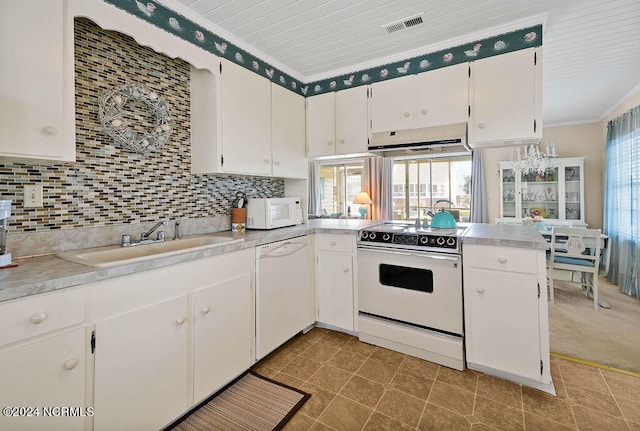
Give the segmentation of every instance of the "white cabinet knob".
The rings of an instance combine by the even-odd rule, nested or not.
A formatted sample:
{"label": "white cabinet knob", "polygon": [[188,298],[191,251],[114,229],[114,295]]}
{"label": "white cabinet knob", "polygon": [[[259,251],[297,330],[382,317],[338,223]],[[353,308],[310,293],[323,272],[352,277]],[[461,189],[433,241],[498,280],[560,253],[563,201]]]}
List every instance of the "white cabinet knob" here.
{"label": "white cabinet knob", "polygon": [[339,143],[340,142],[342,144],[346,143],[345,142],[345,139],[340,139]]}
{"label": "white cabinet knob", "polygon": [[53,126],[45,126],[42,130],[44,134],[52,136],[57,134],[58,132],[57,128]]}
{"label": "white cabinet knob", "polygon": [[478,127],[481,129],[485,129],[486,128],[486,124],[484,123],[479,123]]}
{"label": "white cabinet knob", "polygon": [[201,311],[203,315],[204,314],[208,314],[210,312],[210,308],[208,307],[203,307]]}
{"label": "white cabinet knob", "polygon": [[343,268],[343,272],[348,273],[349,272],[349,268],[345,267]]}
{"label": "white cabinet knob", "polygon": [[485,289],[483,288],[476,288],[476,290],[479,294],[483,294],[485,291]]}
{"label": "white cabinet knob", "polygon": [[405,112],[404,115],[404,117],[408,118],[410,115],[410,113],[409,112]]}
{"label": "white cabinet knob", "polygon": [[33,314],[30,319],[33,324],[39,324],[45,321],[48,317],[47,313],[43,311],[42,312],[38,312]]}
{"label": "white cabinet knob", "polygon": [[280,161],[274,161],[274,165],[279,166],[280,165]]}
{"label": "white cabinet knob", "polygon": [[78,364],[78,360],[79,359],[73,358],[68,360],[64,363],[63,368],[66,370],[71,370],[75,368]]}
{"label": "white cabinet knob", "polygon": [[330,146],[334,145],[333,144],[333,141],[328,141],[327,145],[328,144]]}
{"label": "white cabinet knob", "polygon": [[184,324],[185,320],[185,318],[181,316],[176,319],[176,321],[177,325],[181,325]]}
{"label": "white cabinet knob", "polygon": [[335,246],[336,245],[336,241],[332,240],[330,244],[332,245],[330,246]]}
{"label": "white cabinet knob", "polygon": [[264,161],[266,163],[271,163],[271,159],[267,158],[265,158]]}
{"label": "white cabinet knob", "polygon": [[422,109],[421,112],[422,115],[426,115],[428,111],[426,110],[428,109]]}
{"label": "white cabinet knob", "polygon": [[507,262],[507,258],[503,257],[499,257],[501,258],[498,258],[498,262],[503,264]]}

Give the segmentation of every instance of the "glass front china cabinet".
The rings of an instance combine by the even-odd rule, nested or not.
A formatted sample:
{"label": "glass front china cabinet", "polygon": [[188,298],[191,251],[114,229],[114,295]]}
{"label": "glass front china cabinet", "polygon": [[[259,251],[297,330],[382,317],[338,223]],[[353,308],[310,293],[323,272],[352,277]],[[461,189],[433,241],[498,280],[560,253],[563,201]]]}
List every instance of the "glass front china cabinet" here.
{"label": "glass front china cabinet", "polygon": [[585,227],[584,216],[584,157],[575,158],[559,158],[551,160],[550,166],[543,176],[535,173],[527,174],[517,174],[514,170],[514,161],[500,161],[500,217],[502,222],[509,222],[520,223],[525,218],[540,216],[544,218],[547,225],[570,225],[578,227]]}

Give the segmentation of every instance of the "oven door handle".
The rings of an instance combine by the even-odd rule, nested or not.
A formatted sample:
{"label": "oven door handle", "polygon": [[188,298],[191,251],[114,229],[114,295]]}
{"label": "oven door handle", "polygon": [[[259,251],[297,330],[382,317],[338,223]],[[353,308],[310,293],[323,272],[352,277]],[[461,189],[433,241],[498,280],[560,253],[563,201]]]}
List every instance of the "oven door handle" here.
{"label": "oven door handle", "polygon": [[398,255],[405,256],[415,256],[426,257],[432,259],[460,262],[460,256],[452,256],[444,254],[429,253],[423,252],[408,251],[384,250],[377,248],[372,247],[360,246],[358,249],[369,252]]}

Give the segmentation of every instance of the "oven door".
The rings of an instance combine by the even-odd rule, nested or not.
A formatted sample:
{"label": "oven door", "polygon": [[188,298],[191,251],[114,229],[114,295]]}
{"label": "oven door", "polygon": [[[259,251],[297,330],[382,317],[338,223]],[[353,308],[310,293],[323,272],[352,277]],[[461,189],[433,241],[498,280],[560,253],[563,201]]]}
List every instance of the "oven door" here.
{"label": "oven door", "polygon": [[360,247],[358,251],[358,279],[359,311],[381,317],[421,326],[453,334],[462,335],[462,272],[460,256],[441,253],[430,253],[415,251],[405,251]]}

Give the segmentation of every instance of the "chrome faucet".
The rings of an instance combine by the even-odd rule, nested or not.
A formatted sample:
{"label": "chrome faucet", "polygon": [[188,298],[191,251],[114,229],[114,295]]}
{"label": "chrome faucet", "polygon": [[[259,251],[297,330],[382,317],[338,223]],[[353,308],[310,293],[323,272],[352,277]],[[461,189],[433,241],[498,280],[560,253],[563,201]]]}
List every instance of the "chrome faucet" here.
{"label": "chrome faucet", "polygon": [[159,231],[157,235],[157,239],[149,239],[149,236],[161,226],[167,226],[168,222],[164,221],[156,223],[150,230],[145,232],[141,233],[140,240],[139,242],[131,242],[131,235],[126,234],[122,236],[121,247],[127,247],[136,246],[144,244],[150,244],[165,241],[165,231]]}
{"label": "chrome faucet", "polygon": [[[146,241],[149,239],[148,237],[161,226],[167,226],[169,222],[165,221],[164,221],[156,223],[150,230],[149,230],[141,234],[141,242]],[[158,240],[162,239],[163,241],[164,239],[164,232],[160,231],[162,232],[158,232]]]}

